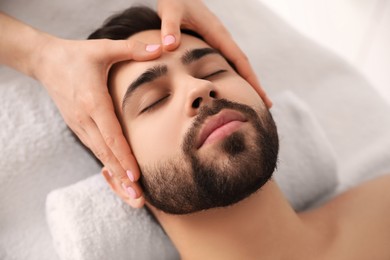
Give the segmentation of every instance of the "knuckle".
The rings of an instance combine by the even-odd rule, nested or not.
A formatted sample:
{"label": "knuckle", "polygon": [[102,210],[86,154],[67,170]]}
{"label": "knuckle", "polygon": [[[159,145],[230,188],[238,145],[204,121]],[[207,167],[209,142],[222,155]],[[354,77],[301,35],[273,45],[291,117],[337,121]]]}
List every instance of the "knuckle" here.
{"label": "knuckle", "polygon": [[125,157],[117,156],[117,159],[120,165],[123,165],[126,161]]}
{"label": "knuckle", "polygon": [[111,158],[110,154],[107,149],[102,149],[95,152],[96,157],[105,164],[109,163]]}
{"label": "knuckle", "polygon": [[135,47],[136,49],[137,42],[132,40],[126,40],[125,42],[125,46],[130,52],[134,51]]}
{"label": "knuckle", "polygon": [[78,97],[77,98],[77,106],[80,108],[77,111],[77,113],[82,114],[81,111],[85,111],[85,110],[90,108],[91,104],[92,101],[93,103],[93,99],[90,94],[88,90],[81,95]]}
{"label": "knuckle", "polygon": [[75,115],[75,119],[78,125],[79,125],[83,126],[85,123],[85,118],[83,113],[81,113],[78,109]]}
{"label": "knuckle", "polygon": [[85,102],[85,110],[89,115],[91,117],[99,116],[102,112],[102,111],[108,109],[112,109],[106,104],[107,100],[104,98],[104,94],[96,93],[95,94],[91,94],[86,97]]}
{"label": "knuckle", "polygon": [[95,109],[96,109],[97,105],[96,103],[96,99],[94,98],[94,94],[88,91],[88,92],[85,93],[82,98],[82,103],[85,108],[86,109],[90,112]]}
{"label": "knuckle", "polygon": [[127,160],[128,160],[131,155],[132,154],[128,153],[126,154],[122,154],[118,156],[117,157],[118,160],[121,164]]}
{"label": "knuckle", "polygon": [[122,165],[126,165],[126,164],[132,156],[132,154],[130,153],[125,153],[127,154],[119,155],[117,157],[118,162]]}
{"label": "knuckle", "polygon": [[106,144],[108,147],[112,147],[114,146],[116,142],[115,143],[116,138],[112,136],[106,136],[104,139]]}

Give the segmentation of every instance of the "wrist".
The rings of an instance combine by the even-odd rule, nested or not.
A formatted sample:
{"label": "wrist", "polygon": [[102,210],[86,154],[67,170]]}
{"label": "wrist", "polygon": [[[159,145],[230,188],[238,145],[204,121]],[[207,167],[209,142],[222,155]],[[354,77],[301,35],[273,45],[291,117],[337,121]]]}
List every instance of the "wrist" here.
{"label": "wrist", "polygon": [[28,76],[35,77],[35,70],[40,68],[39,57],[44,50],[43,46],[53,37],[36,29],[31,26],[3,13],[0,10],[0,63],[13,68]]}
{"label": "wrist", "polygon": [[35,79],[43,83],[43,79],[44,75],[48,73],[45,69],[51,66],[47,64],[50,62],[50,58],[53,58],[52,50],[61,39],[58,38],[46,33],[37,31],[34,43],[34,47],[31,51],[31,54],[28,60],[27,70],[26,74]]}

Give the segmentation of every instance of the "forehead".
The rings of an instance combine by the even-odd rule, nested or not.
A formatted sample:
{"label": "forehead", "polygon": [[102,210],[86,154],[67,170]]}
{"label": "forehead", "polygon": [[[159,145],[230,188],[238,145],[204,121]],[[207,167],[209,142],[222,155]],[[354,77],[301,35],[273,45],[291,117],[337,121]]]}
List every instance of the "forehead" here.
{"label": "forehead", "polygon": [[[180,59],[187,50],[198,48],[210,48],[210,46],[202,40],[187,34],[181,34],[181,42],[178,48],[174,51],[163,51],[161,56],[155,60],[145,61],[126,61],[116,64],[111,71],[110,81],[109,83],[114,102],[120,106],[124,94],[129,83],[146,70],[154,65],[163,63],[169,66],[174,66],[181,64]],[[161,30],[148,30],[135,34],[128,39],[130,39],[142,42],[148,44],[161,44]]]}

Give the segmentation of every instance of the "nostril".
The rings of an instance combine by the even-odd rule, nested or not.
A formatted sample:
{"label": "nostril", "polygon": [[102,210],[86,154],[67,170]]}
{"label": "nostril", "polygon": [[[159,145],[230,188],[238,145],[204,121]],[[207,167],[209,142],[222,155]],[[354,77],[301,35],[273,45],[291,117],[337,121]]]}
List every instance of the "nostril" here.
{"label": "nostril", "polygon": [[194,108],[199,108],[200,104],[201,104],[202,98],[198,97],[200,98],[197,98],[193,101],[192,106]]}
{"label": "nostril", "polygon": [[216,92],[214,91],[210,91],[209,96],[213,98],[216,98]]}

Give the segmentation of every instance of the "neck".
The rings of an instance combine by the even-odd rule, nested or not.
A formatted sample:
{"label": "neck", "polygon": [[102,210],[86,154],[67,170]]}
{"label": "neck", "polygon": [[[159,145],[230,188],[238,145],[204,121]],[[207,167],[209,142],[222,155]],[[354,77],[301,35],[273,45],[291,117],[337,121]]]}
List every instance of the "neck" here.
{"label": "neck", "polygon": [[[301,253],[307,256],[307,248],[318,248],[315,244],[319,242],[316,235],[306,224],[304,220],[297,215],[286,200],[278,187],[273,181],[269,181],[261,190],[244,200],[232,206],[226,208],[214,209],[187,215],[170,215],[154,210],[156,216],[178,250],[182,258],[186,260],[197,259],[264,259],[281,259],[285,258],[292,259],[302,257]],[[305,249],[305,252],[300,252],[299,248]]]}

